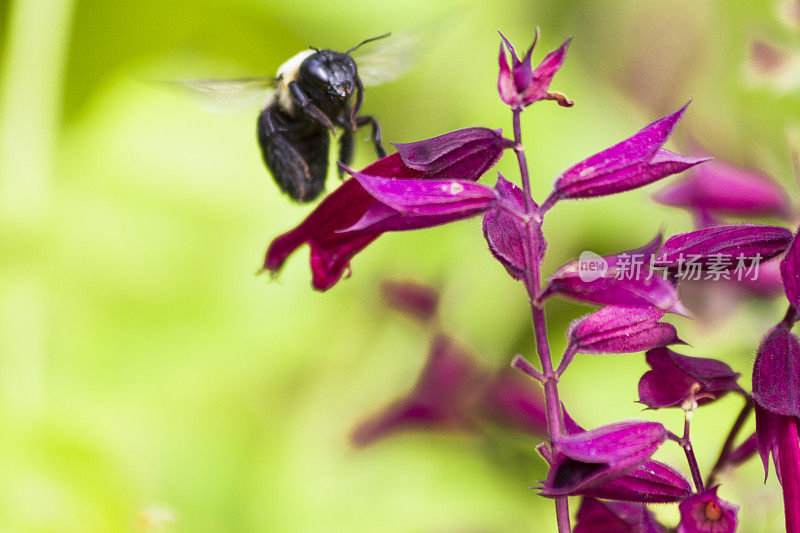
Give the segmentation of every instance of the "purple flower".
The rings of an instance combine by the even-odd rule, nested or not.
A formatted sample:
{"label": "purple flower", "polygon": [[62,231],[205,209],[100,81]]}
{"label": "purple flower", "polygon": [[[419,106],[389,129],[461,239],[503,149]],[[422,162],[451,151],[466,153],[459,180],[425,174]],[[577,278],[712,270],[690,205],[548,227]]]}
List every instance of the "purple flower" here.
{"label": "purple flower", "polygon": [[525,213],[524,193],[519,187],[505,179],[500,174],[495,188],[499,198],[504,204],[507,209],[494,209],[487,212],[483,218],[483,233],[492,253],[514,279],[523,279],[525,275],[525,258],[528,253],[532,264],[537,264],[545,252],[546,244],[540,224],[531,219],[531,226],[533,234],[533,247],[527,244],[531,242],[527,237],[527,228],[517,213]]}
{"label": "purple flower", "polygon": [[432,286],[415,281],[407,280],[384,280],[381,284],[381,290],[385,301],[393,308],[421,321],[426,322],[436,317],[439,301],[439,292]]}
{"label": "purple flower", "polygon": [[778,477],[783,492],[786,532],[800,531],[800,439],[798,439],[798,418],[794,416],[786,416],[774,413],[762,407],[756,399],[756,427],[757,443],[766,473],[768,469],[769,455],[772,455]]}
{"label": "purple flower", "polygon": [[477,402],[476,391],[480,390],[485,379],[484,373],[471,355],[447,335],[438,335],[432,343],[429,358],[416,384],[410,393],[361,423],[356,427],[351,436],[352,443],[358,447],[366,446],[380,439],[409,429],[426,430],[472,430],[476,428],[475,417]]}
{"label": "purple flower", "polygon": [[623,192],[644,186],[673,174],[679,173],[708,159],[692,158],[676,154],[662,148],[685,110],[685,106],[679,110],[658,120],[647,126],[631,137],[574,165],[560,174],[556,179],[552,193],[543,206],[544,211],[560,199],[592,198]]}
{"label": "purple flower", "polygon": [[[636,502],[657,503],[671,503],[680,501],[691,493],[692,487],[687,478],[679,471],[663,463],[647,458],[640,466],[600,484],[582,488],[569,495],[584,495],[604,499]],[[569,435],[577,435],[587,432],[571,419],[565,411],[565,432]],[[553,462],[548,445],[540,445],[537,449],[549,464]]]}
{"label": "purple flower", "polygon": [[687,233],[672,236],[664,244],[655,262],[656,266],[673,269],[687,268],[692,263],[704,268],[711,266],[721,270],[743,268],[753,261],[767,260],[782,253],[791,243],[792,233],[785,228],[772,226],[748,225],[727,225],[710,227]]}
{"label": "purple flower", "polygon": [[686,498],[679,506],[681,519],[677,529],[677,533],[732,533],[736,531],[737,521],[736,517],[739,507],[719,498],[717,494],[717,486]]}
{"label": "purple flower", "polygon": [[[424,206],[411,206],[404,211],[402,205],[391,206],[382,204],[365,189],[357,179],[348,179],[320,203],[299,226],[273,240],[265,257],[264,270],[278,272],[291,254],[303,244],[309,244],[313,286],[318,290],[327,290],[340,280],[349,269],[350,260],[385,231],[443,223],[458,217],[457,206],[452,202],[439,205],[449,214],[436,216],[422,216],[418,211],[425,211]],[[497,131],[484,128],[468,128],[416,143],[401,145],[411,164],[406,163],[400,153],[393,154],[377,161],[363,170],[367,182],[374,183],[369,177],[379,177],[406,180],[443,180],[451,192],[465,186],[462,181],[474,181],[495,164],[509,144]],[[364,228],[360,231],[345,231],[360,222]],[[374,226],[369,227],[365,215],[373,217]],[[449,194],[451,200],[460,194]]]}
{"label": "purple flower", "polygon": [[656,201],[663,204],[687,209],[693,212],[723,214],[739,216],[789,216],[791,209],[790,202],[783,188],[767,176],[756,171],[740,167],[718,160],[712,160],[691,170],[688,177],[665,188],[654,195]]}
{"label": "purple flower", "polygon": [[654,307],[679,314],[688,314],[679,301],[675,285],[662,277],[647,270],[661,243],[661,235],[659,235],[644,247],[613,255],[601,257],[591,253],[563,266],[554,273],[539,298],[540,302],[555,295],[572,298],[595,304],[634,307]]}
{"label": "purple flower", "polygon": [[656,521],[653,515],[649,512],[644,504],[640,503],[603,501],[590,497],[584,497],[576,517],[577,522],[572,533],[662,533],[666,530]]}
{"label": "purple flower", "polygon": [[667,431],[660,423],[641,421],[624,421],[584,432],[564,436],[556,442],[554,456],[545,455],[550,465],[549,473],[541,491],[542,495],[552,497],[583,494],[589,489],[594,488],[630,472],[643,464],[666,438]]}
{"label": "purple flower", "polygon": [[782,281],[787,298],[790,303],[796,310],[800,311],[800,240],[795,236],[786,255],[781,262],[780,267]]}
{"label": "purple flower", "polygon": [[725,363],[714,359],[691,357],[679,354],[665,347],[650,349],[646,354],[646,360],[651,369],[642,376],[638,384],[639,401],[653,409],[668,407],[680,407],[686,399],[691,398],[701,404],[710,402],[731,391],[743,392],[737,383],[740,374],[735,372]]}
{"label": "purple flower", "polygon": [[547,423],[543,396],[540,388],[537,383],[519,374],[516,370],[509,368],[503,368],[494,377],[478,402],[483,408],[483,417],[494,423],[534,435],[545,435],[547,431]]}
{"label": "purple flower", "polygon": [[531,61],[533,51],[539,36],[539,31],[537,27],[533,42],[522,61],[518,58],[513,47],[502,33],[499,33],[513,61],[510,68],[502,45],[500,45],[499,62],[498,90],[502,101],[516,109],[521,109],[539,100],[554,100],[563,107],[571,107],[574,103],[561,93],[549,92],[550,83],[563,64],[571,38],[566,40],[559,48],[549,53],[541,63],[533,70]]}
{"label": "purple flower", "polygon": [[614,354],[638,352],[665,345],[684,342],[678,338],[675,327],[670,324],[659,322],[665,313],[657,308],[637,308],[614,306],[607,306],[596,312],[582,317],[571,324],[567,333],[570,348],[578,353],[595,354],[609,353]]}

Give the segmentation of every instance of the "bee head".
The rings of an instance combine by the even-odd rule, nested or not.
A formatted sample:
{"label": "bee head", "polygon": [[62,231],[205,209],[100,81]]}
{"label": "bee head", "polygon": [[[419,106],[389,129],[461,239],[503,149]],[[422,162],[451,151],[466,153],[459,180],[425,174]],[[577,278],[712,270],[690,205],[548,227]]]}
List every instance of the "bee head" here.
{"label": "bee head", "polygon": [[315,88],[317,92],[324,94],[331,98],[345,100],[357,89],[357,74],[355,62],[348,55],[328,50],[320,50],[306,58],[300,66],[299,73],[303,81]]}

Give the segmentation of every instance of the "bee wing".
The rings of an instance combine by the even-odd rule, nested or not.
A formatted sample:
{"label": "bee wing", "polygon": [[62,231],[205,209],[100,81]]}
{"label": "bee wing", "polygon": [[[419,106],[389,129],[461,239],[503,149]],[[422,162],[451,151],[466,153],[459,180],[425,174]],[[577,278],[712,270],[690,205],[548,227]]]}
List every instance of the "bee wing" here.
{"label": "bee wing", "polygon": [[233,112],[246,110],[250,111],[257,107],[262,106],[269,97],[277,84],[278,78],[274,77],[247,77],[249,78],[226,79],[201,79],[172,81],[166,83],[192,93],[196,97],[201,107],[212,112]]}
{"label": "bee wing", "polygon": [[394,33],[386,39],[362,47],[352,52],[351,56],[356,63],[359,76],[365,86],[373,86],[395,80],[416,65],[422,57],[423,32],[419,30],[409,30],[398,33]]}

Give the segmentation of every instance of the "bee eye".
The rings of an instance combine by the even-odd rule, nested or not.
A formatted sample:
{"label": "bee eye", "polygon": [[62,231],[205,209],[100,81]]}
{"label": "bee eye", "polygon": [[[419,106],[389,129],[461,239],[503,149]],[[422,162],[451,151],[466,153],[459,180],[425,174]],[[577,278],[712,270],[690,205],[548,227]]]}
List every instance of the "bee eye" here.
{"label": "bee eye", "polygon": [[325,85],[330,83],[330,70],[325,63],[312,56],[302,65],[301,70],[304,78],[318,85]]}

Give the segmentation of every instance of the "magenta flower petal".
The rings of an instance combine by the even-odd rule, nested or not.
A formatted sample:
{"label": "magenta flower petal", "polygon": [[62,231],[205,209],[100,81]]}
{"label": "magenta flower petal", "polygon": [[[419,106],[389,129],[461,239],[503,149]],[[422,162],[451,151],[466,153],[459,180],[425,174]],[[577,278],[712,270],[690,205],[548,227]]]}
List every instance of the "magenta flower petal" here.
{"label": "magenta flower petal", "polygon": [[504,368],[497,374],[487,388],[479,403],[483,406],[485,418],[495,423],[533,435],[541,436],[546,435],[547,425],[543,394],[537,383],[511,368]]}
{"label": "magenta flower petal", "polygon": [[639,382],[638,389],[640,402],[654,409],[674,406],[679,407],[691,394],[700,405],[717,399],[730,391],[742,391],[736,381],[741,374],[736,373],[725,363],[714,359],[691,357],[679,354],[665,347],[649,350],[646,355],[647,362],[652,369],[644,374]]}
{"label": "magenta flower petal", "polygon": [[380,203],[403,215],[421,217],[452,216],[454,220],[475,215],[488,209],[497,199],[494,189],[470,181],[394,179],[370,176],[361,172],[351,172],[363,188]]}
{"label": "magenta flower petal", "polygon": [[624,421],[581,433],[565,436],[557,442],[557,447],[548,476],[541,491],[542,495],[550,497],[578,494],[628,473],[644,463],[665,439],[667,434],[666,429],[659,423],[640,421]]}
{"label": "magenta flower petal", "polygon": [[[426,140],[409,143],[394,143],[403,162],[409,168],[423,172],[430,179],[469,181],[476,181],[497,162],[504,150],[513,147],[513,142],[502,137],[502,131],[479,127],[472,127],[454,131]],[[404,177],[370,172],[363,172],[373,176],[392,177]]]}
{"label": "magenta flower petal", "polygon": [[692,158],[676,154],[661,148],[666,141],[686,109],[685,105],[683,108],[650,124],[631,137],[574,165],[560,174],[555,181],[553,192],[545,203],[548,207],[560,199],[568,199],[598,197],[627,191],[641,187],[668,176],[685,170],[706,160],[701,158]]}
{"label": "magenta flower petal", "polygon": [[539,299],[543,301],[555,295],[576,299],[595,304],[631,307],[654,307],[679,314],[687,314],[679,300],[676,287],[673,283],[656,274],[649,271],[649,265],[660,245],[661,239],[660,235],[644,247],[604,257],[593,256],[592,260],[604,267],[600,272],[586,272],[586,259],[578,259],[563,266],[553,274]]}
{"label": "magenta flower petal", "polygon": [[665,188],[653,196],[657,202],[698,212],[711,212],[740,216],[788,216],[790,212],[790,202],[784,189],[768,176],[753,170],[742,168],[720,160],[712,160],[693,169],[688,177]]}
{"label": "magenta flower petal", "polygon": [[415,281],[407,280],[384,280],[381,284],[381,288],[384,299],[391,307],[412,317],[424,322],[431,320],[437,315],[439,300],[439,292],[432,286]]}
{"label": "magenta flower petal", "polygon": [[500,202],[505,204],[506,208],[496,207],[485,214],[483,220],[483,232],[491,252],[506,269],[513,278],[519,280],[524,278],[526,252],[530,254],[534,264],[545,254],[546,243],[539,224],[533,224],[534,240],[534,246],[526,249],[526,245],[529,241],[526,226],[519,217],[509,211],[520,213],[525,213],[525,204],[523,191],[500,175],[495,188]]}
{"label": "magenta flower petal", "polygon": [[782,324],[770,330],[761,343],[754,363],[752,396],[757,404],[775,414],[796,417],[800,416],[800,340]]}
{"label": "magenta flower petal", "polygon": [[739,507],[719,498],[717,494],[717,486],[686,498],[679,506],[681,519],[677,529],[677,533],[735,533],[737,525],[737,515]]}
{"label": "magenta flower petal", "polygon": [[[560,106],[569,107],[574,104],[563,95],[549,92],[549,87],[553,78],[563,65],[571,38],[566,41],[557,49],[549,53],[535,69],[532,68],[532,54],[538,38],[538,27],[533,42],[522,61],[518,58],[515,49],[504,35],[500,33],[503,42],[500,47],[499,60],[498,91],[503,102],[517,109],[524,107],[541,100],[555,100]],[[511,67],[509,65],[503,48],[504,44],[511,57]]]}
{"label": "magenta flower petal", "polygon": [[681,342],[673,325],[659,322],[665,312],[657,308],[637,308],[614,306],[607,306],[596,312],[585,316],[572,323],[567,332],[570,347],[579,353],[594,354],[617,354],[644,351],[652,348]]}
{"label": "magenta flower petal", "polygon": [[[550,52],[538,66],[533,71],[530,77],[526,76],[523,77],[524,88],[519,89],[522,95],[522,102],[525,107],[537,101],[547,99],[549,88],[553,78],[563,65],[567,51],[572,39],[568,38],[560,47],[555,50]],[[526,57],[527,62],[523,62],[523,66],[527,63],[529,70],[531,53],[529,51]],[[571,101],[566,107],[572,106]]]}
{"label": "magenta flower petal", "polygon": [[611,502],[603,501],[590,497],[584,497],[576,517],[577,522],[573,530],[574,533],[663,533],[665,530],[643,504],[639,503],[619,502]]}
{"label": "magenta flower petal", "polygon": [[413,390],[407,395],[361,423],[355,428],[351,436],[352,443],[357,446],[366,446],[382,438],[407,430],[471,430],[476,428],[475,417],[477,413],[476,390],[480,390],[485,374],[470,354],[446,335],[439,335],[434,339],[428,360]]}
{"label": "magenta flower petal", "polygon": [[[464,216],[481,213],[481,208],[470,214],[470,205],[449,205],[449,211],[441,206],[429,209],[436,214],[425,216],[404,216],[396,208],[380,203],[355,179],[349,179],[330,194],[294,229],[274,239],[267,252],[263,268],[274,273],[279,271],[289,256],[300,246],[307,243],[311,249],[312,284],[316,289],[324,291],[333,286],[349,269],[350,260],[384,231],[412,229],[445,223],[460,218],[458,211]],[[382,158],[361,171],[365,176],[403,180],[450,180],[454,174],[463,180],[474,181],[497,161],[508,144],[497,131],[480,128],[467,128],[424,141],[403,145],[407,158],[423,170],[407,166],[399,153]],[[426,211],[419,201],[404,210],[418,213]],[[450,192],[466,185],[461,182],[450,181]],[[403,199],[395,199],[395,204],[402,205]],[[488,194],[489,188],[482,188]]]}
{"label": "magenta flower petal", "polygon": [[785,228],[772,226],[748,225],[727,225],[725,226],[715,226],[670,237],[664,244],[655,262],[658,266],[668,268],[681,268],[691,263],[705,267],[713,264],[716,268],[729,269],[742,268],[741,260],[745,267],[755,260],[767,260],[783,252],[791,244],[792,233]]}
{"label": "magenta flower petal", "polygon": [[785,292],[788,300],[794,306],[796,310],[800,311],[800,240],[795,236],[786,255],[782,260],[780,266],[781,276]]}
{"label": "magenta flower petal", "polygon": [[300,225],[274,239],[267,250],[263,269],[275,272],[279,271],[289,256],[300,246],[307,243],[311,249],[311,258],[312,282],[315,289],[325,291],[337,283],[348,269],[351,258],[379,236],[379,232],[356,234],[344,234],[339,232],[356,223],[370,207],[376,203],[375,199],[365,191],[355,179],[349,179],[321,202]]}

